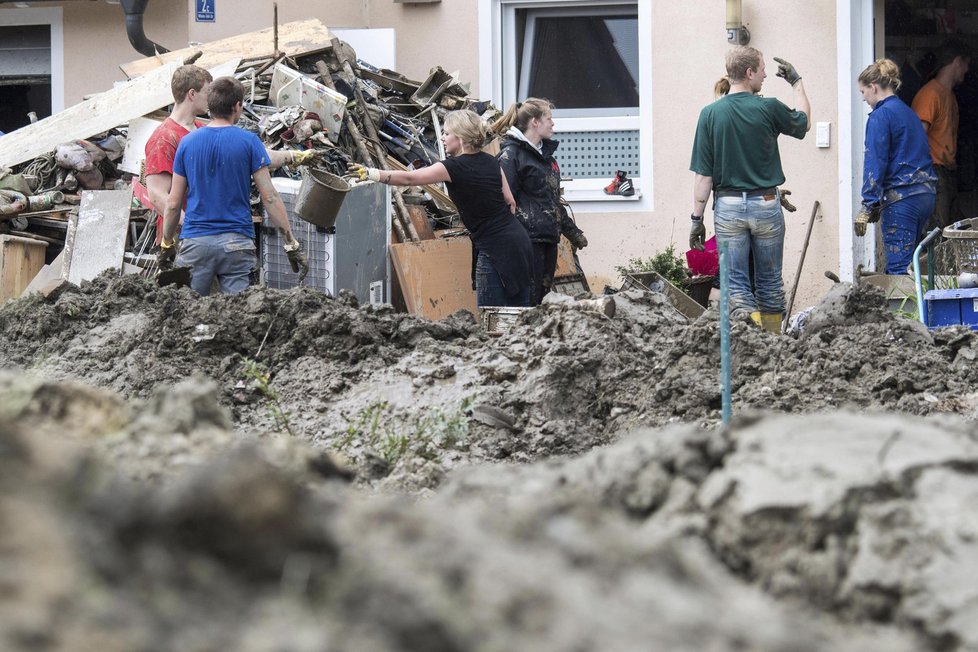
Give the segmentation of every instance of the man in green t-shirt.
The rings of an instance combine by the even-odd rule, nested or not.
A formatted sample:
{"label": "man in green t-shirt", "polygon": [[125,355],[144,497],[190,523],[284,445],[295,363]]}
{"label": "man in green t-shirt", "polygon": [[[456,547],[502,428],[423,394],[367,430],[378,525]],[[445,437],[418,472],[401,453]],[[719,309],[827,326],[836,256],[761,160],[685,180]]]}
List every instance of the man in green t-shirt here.
{"label": "man in green t-shirt", "polygon": [[[783,133],[802,140],[810,127],[811,107],[799,74],[790,63],[775,57],[779,65],[777,75],[791,84],[797,109],[792,109],[776,99],[758,96],[767,75],[762,53],[753,47],[737,46],[726,54],[726,67],[731,92],[701,110],[694,140],[690,169],[695,173],[693,210],[691,214],[690,248],[702,249],[705,236],[704,213],[710,193],[714,192],[714,219],[718,244],[726,244],[728,249],[731,316],[736,319],[750,319],[772,332],[779,332],[785,302],[782,266],[785,227],[778,189],[785,179],[781,164],[777,138]],[[754,256],[755,290],[750,287],[750,254]]]}

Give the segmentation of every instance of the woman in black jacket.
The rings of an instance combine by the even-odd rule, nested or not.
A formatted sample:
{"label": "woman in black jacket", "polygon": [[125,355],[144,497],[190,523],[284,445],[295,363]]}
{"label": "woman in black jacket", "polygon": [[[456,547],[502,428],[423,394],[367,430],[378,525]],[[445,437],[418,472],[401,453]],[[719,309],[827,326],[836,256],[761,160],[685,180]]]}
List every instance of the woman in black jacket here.
{"label": "woman in black jacket", "polygon": [[514,103],[492,127],[495,133],[505,132],[498,158],[517,206],[517,218],[526,229],[533,246],[533,305],[537,305],[551,288],[556,268],[558,243],[561,235],[565,235],[576,249],[587,247],[587,240],[583,233],[570,218],[560,200],[560,169],[553,155],[559,143],[552,139],[554,126],[551,105],[548,101],[530,97],[521,103]]}

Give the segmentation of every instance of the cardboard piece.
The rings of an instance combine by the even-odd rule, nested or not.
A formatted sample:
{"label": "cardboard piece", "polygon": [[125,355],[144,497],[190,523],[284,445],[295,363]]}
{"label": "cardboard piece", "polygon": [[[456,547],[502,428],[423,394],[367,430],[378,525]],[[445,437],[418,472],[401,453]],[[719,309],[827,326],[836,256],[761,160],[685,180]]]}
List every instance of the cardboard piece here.
{"label": "cardboard piece", "polygon": [[52,151],[60,144],[77,139],[85,139],[127,123],[133,118],[152,112],[173,102],[170,84],[172,74],[179,64],[169,64],[138,79],[128,82],[41,120],[0,137],[0,167],[11,167],[25,162]]}
{"label": "cardboard piece", "polygon": [[93,279],[107,269],[121,270],[123,262],[132,198],[132,187],[120,190],[83,191],[78,214],[73,216],[69,222],[64,249],[64,270],[61,275],[73,284],[80,285],[82,281]]}
{"label": "cardboard piece", "polygon": [[477,314],[476,295],[471,282],[472,249],[471,241],[466,237],[430,240],[392,244],[389,249],[392,262],[404,299],[405,306],[410,314],[433,320],[444,318],[461,309]]}
{"label": "cardboard piece", "polygon": [[[237,35],[197,46],[180,49],[159,55],[140,59],[121,65],[121,69],[130,79],[147,73],[160,66],[174,63],[178,65],[195,52],[201,51],[202,55],[194,64],[208,68],[232,58],[254,58],[266,55],[271,58],[275,53],[273,27],[261,30]],[[283,24],[278,27],[278,50],[292,57],[300,56],[330,48],[329,44],[332,37],[327,28],[319,19],[309,19]]]}
{"label": "cardboard piece", "polygon": [[47,243],[42,241],[10,235],[0,235],[0,303],[19,296],[44,266]]}

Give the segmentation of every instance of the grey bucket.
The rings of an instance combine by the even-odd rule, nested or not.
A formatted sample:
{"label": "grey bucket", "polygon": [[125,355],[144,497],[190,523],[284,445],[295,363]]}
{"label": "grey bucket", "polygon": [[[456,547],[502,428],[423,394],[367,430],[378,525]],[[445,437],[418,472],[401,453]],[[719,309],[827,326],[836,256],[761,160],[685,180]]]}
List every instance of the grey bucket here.
{"label": "grey bucket", "polygon": [[319,227],[328,228],[333,226],[343,201],[351,187],[347,181],[340,177],[323,170],[306,168],[303,177],[296,200],[295,209],[296,214],[303,219]]}

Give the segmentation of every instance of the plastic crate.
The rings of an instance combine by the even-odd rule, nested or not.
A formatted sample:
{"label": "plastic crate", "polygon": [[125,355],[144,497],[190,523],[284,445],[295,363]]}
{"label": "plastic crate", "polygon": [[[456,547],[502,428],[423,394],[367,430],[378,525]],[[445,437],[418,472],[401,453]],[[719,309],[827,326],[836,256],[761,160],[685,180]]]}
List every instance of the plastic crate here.
{"label": "plastic crate", "polygon": [[978,218],[969,218],[954,223],[943,230],[943,235],[951,247],[959,272],[978,272]]}
{"label": "plastic crate", "polygon": [[968,326],[973,330],[978,330],[978,287],[969,289],[931,290],[924,294],[926,307],[927,327],[936,328],[945,326],[962,325]]}

